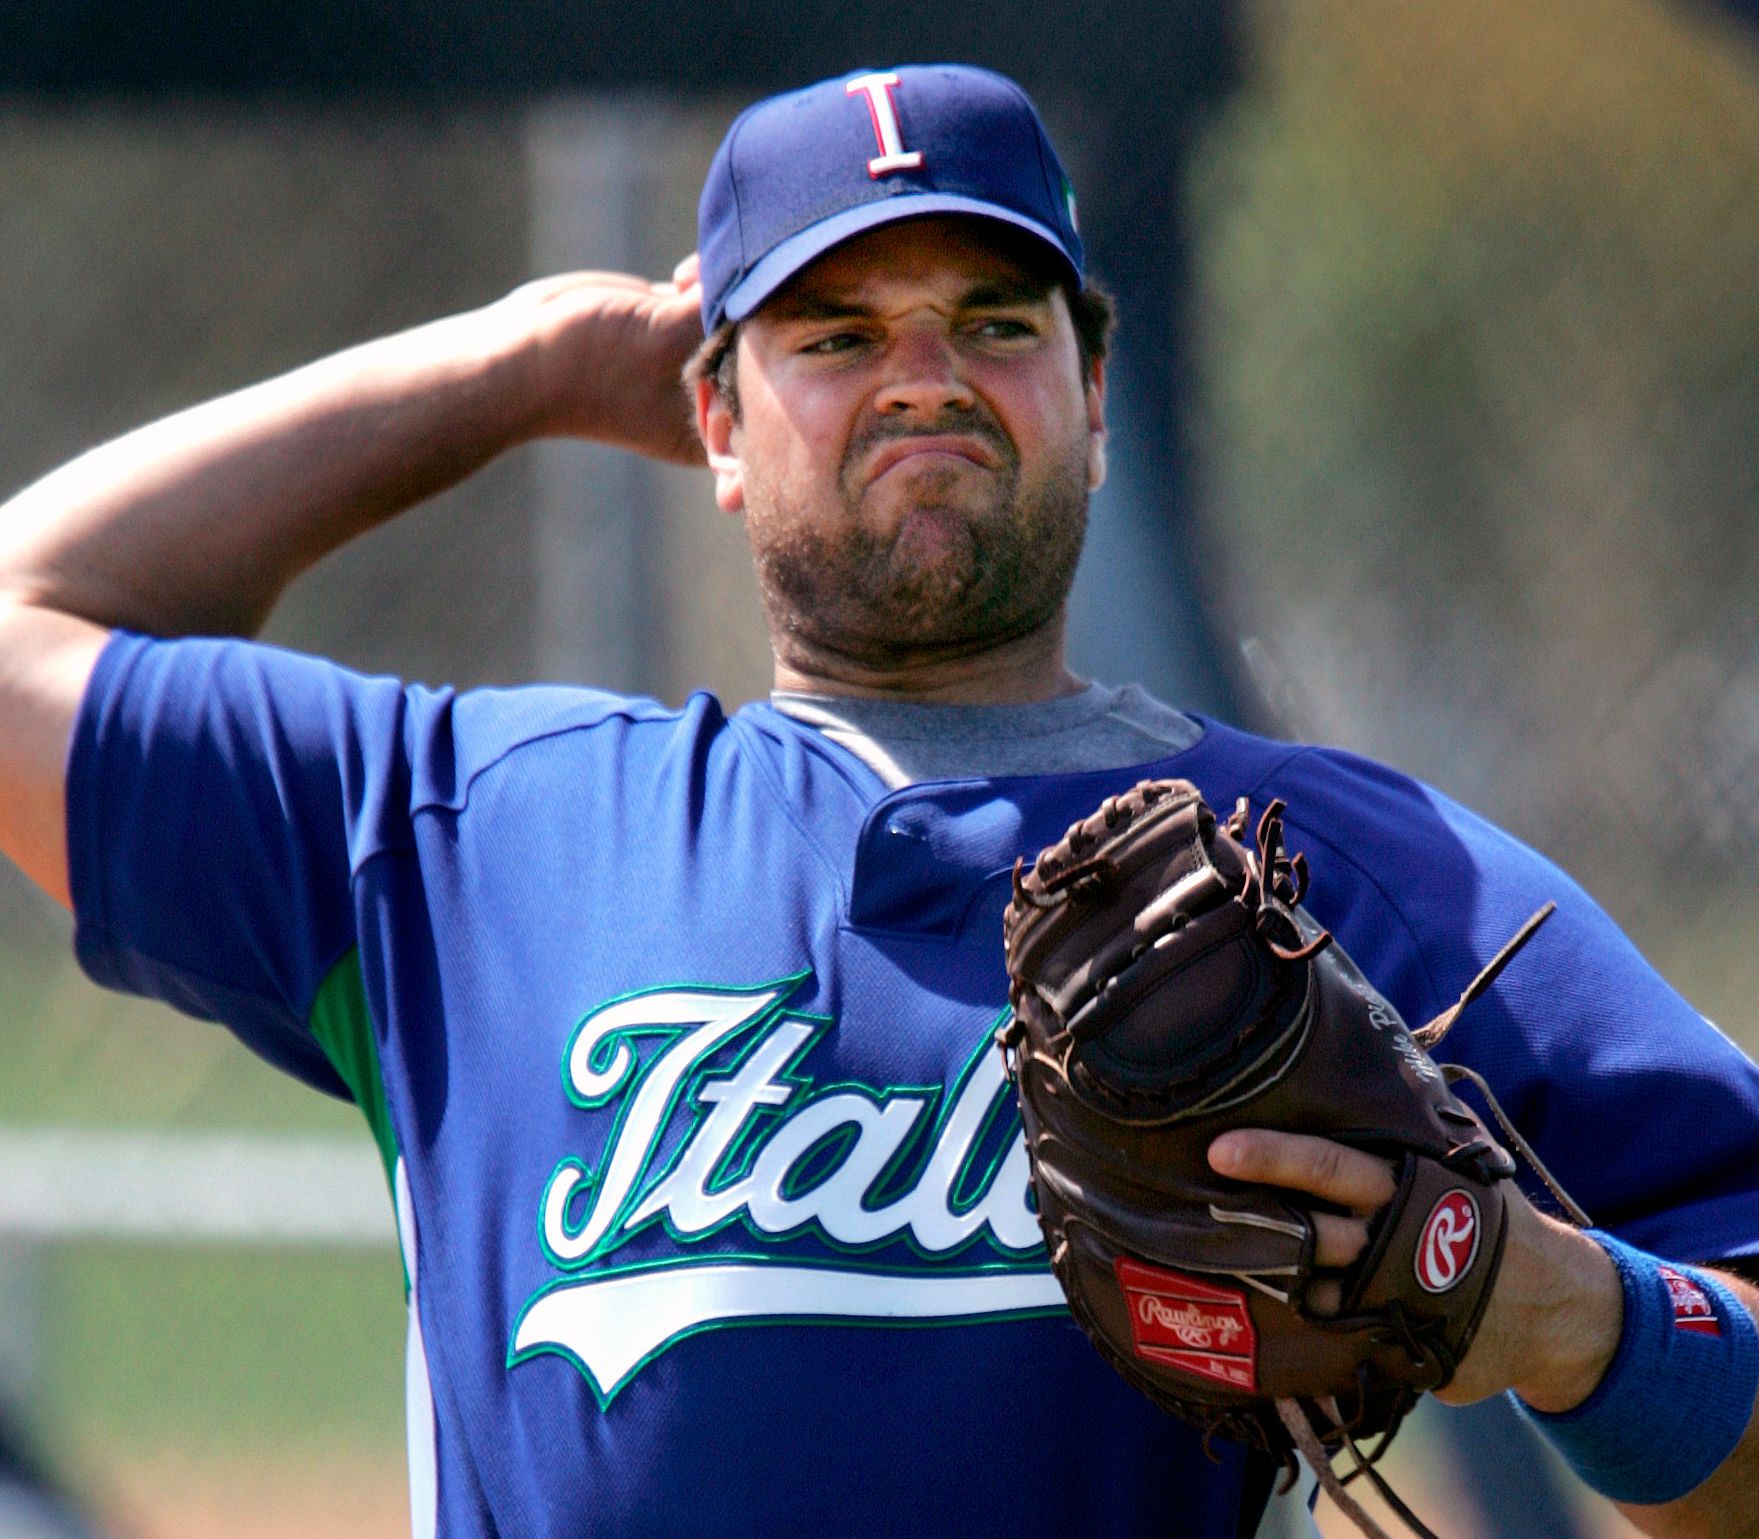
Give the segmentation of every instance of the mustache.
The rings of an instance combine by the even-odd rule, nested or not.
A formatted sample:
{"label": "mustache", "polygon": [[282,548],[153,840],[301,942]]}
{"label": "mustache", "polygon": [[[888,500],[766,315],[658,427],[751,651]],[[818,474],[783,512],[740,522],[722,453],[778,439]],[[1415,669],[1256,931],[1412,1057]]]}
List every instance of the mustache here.
{"label": "mustache", "polygon": [[843,462],[844,473],[878,447],[895,441],[944,436],[960,436],[978,440],[993,452],[1001,465],[1012,466],[1018,456],[1012,441],[997,422],[984,411],[967,410],[940,414],[934,420],[882,418],[860,431],[852,440]]}

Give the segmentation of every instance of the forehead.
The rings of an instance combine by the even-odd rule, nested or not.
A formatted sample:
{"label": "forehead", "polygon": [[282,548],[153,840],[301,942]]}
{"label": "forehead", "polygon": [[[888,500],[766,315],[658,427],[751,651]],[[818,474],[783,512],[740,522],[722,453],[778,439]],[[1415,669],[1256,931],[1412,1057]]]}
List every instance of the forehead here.
{"label": "forehead", "polygon": [[1053,259],[1035,238],[1000,221],[979,218],[938,216],[905,220],[871,230],[832,249],[797,274],[761,307],[756,316],[780,318],[830,305],[870,306],[912,295],[956,303],[979,291],[1007,298],[1041,298],[1057,288],[1060,279]]}

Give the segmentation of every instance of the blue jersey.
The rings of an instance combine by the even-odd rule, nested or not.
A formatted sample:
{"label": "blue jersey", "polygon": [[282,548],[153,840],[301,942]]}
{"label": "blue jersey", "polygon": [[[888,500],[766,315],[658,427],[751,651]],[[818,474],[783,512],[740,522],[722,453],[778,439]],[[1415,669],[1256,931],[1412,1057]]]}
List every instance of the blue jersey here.
{"label": "blue jersey", "polygon": [[1208,721],[1197,745],[1167,760],[1103,773],[928,783],[890,792],[845,750],[764,704],[729,718],[705,695],[679,710],[578,688],[457,693],[411,688],[247,643],[118,639],[103,653],[81,713],[69,763],[69,838],[79,957],[91,976],[220,1021],[281,1068],[363,1106],[393,1183],[412,1294],[416,1525],[454,1536],[1070,1534],[1234,1539],[1258,1525],[1264,1473],[1231,1448],[1208,1461],[1196,1436],[1117,1381],[1065,1315],[1039,1243],[1018,1122],[991,1039],[1006,1002],[999,933],[1014,858],[1052,841],[1103,797],[1149,775],[1190,778],[1215,806],[1285,797],[1290,844],[1313,863],[1312,909],[1414,1023],[1439,1011],[1541,901],[1560,913],[1449,1038],[1448,1051],[1482,1071],[1553,1169],[1599,1223],[1664,1256],[1707,1260],[1759,1251],[1759,1074],[1655,974],[1589,899],[1552,865],[1429,789],[1350,755],[1269,742]]}

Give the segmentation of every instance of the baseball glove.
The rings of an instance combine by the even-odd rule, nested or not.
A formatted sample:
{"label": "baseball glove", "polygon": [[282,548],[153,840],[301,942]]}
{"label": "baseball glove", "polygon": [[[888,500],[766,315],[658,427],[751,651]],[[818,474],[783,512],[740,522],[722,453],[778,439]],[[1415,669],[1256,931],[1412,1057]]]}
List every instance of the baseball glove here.
{"label": "baseball glove", "polygon": [[[1188,782],[1148,781],[1107,802],[1016,875],[1004,926],[1012,1016],[997,1035],[1020,1099],[1038,1211],[1053,1266],[1077,1322],[1125,1379],[1164,1408],[1271,1453],[1293,1474],[1297,1451],[1367,1534],[1382,1535],[1332,1473],[1332,1456],[1348,1447],[1356,1464],[1419,1534],[1427,1531],[1371,1469],[1420,1393],[1446,1385],[1472,1342],[1501,1262],[1510,1159],[1448,1086],[1471,1071],[1437,1065],[1428,1055],[1462,1009],[1483,991],[1552,911],[1542,908],[1441,1017],[1414,1033],[1302,906],[1308,866],[1283,848],[1282,802],[1269,805],[1248,848],[1245,801],[1224,826]],[[1315,1270],[1314,1198],[1217,1176],[1205,1156],[1220,1132],[1248,1125],[1325,1136],[1384,1156],[1396,1169],[1397,1195],[1371,1225],[1366,1250],[1341,1276],[1342,1309],[1322,1317],[1308,1306]],[[1497,1109],[1511,1143],[1533,1157]]]}

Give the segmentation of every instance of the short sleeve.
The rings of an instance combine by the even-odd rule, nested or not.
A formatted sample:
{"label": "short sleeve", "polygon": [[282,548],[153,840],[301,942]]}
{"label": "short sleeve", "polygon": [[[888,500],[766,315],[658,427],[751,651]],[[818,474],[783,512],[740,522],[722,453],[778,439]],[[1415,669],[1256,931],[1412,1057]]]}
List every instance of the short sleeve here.
{"label": "short sleeve", "polygon": [[[1759,1254],[1759,1068],[1660,976],[1587,893],[1552,863],[1437,792],[1390,770],[1341,753],[1309,751],[1282,769],[1276,790],[1290,802],[1290,845],[1308,850],[1314,867],[1312,908],[1415,1027],[1451,1004],[1474,975],[1543,903],[1556,903],[1556,912],[1490,991],[1463,1013],[1436,1056],[1475,1067],[1556,1176],[1598,1224],[1659,1255],[1701,1261]],[[1523,1171],[1536,1200],[1547,1201]]]}
{"label": "short sleeve", "polygon": [[225,1023],[269,1062],[332,1094],[347,1092],[306,1026],[308,1011],[327,973],[355,942],[354,876],[371,856],[410,840],[405,691],[395,680],[366,678],[325,662],[244,641],[158,641],[121,634],[104,650],[87,690],[70,745],[67,787],[69,863],[79,963],[97,983],[162,1000],[187,1013]]}

